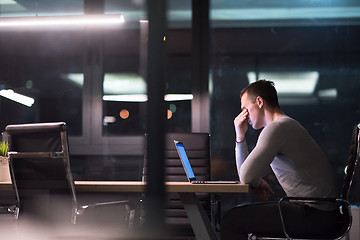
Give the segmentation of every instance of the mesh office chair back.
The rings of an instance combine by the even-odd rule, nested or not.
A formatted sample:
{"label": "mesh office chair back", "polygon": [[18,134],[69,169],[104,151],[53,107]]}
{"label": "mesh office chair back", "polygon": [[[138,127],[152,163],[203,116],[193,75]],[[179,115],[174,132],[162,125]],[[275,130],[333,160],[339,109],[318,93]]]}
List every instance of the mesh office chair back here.
{"label": "mesh office chair back", "polygon": [[358,164],[360,151],[359,152],[360,124],[359,122],[354,128],[352,136],[352,140],[350,146],[348,161],[346,169],[346,173],[343,186],[340,198],[347,200],[349,199],[350,190],[355,174],[356,168]]}
{"label": "mesh office chair back", "polygon": [[352,139],[350,145],[348,161],[345,171],[344,183],[343,184],[340,195],[340,199],[342,199],[345,204],[342,205],[344,217],[341,226],[337,235],[338,239],[339,239],[346,235],[349,231],[352,224],[352,220],[351,211],[349,205],[349,197],[351,189],[356,172],[360,155],[360,147],[359,143],[360,137],[360,123],[355,125],[353,130]]}

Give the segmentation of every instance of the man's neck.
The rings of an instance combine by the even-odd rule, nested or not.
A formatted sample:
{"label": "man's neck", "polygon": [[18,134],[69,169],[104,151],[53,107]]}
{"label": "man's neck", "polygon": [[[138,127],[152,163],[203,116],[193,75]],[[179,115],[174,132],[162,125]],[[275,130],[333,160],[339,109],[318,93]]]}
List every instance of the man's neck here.
{"label": "man's neck", "polygon": [[265,111],[265,126],[271,122],[275,121],[279,118],[285,115],[284,114],[281,110],[282,109],[275,109],[277,110],[269,111]]}

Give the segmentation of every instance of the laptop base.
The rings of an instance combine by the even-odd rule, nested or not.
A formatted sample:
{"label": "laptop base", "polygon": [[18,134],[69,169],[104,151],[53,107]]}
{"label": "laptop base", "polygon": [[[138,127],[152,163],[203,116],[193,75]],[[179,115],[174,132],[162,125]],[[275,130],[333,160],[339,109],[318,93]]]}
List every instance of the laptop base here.
{"label": "laptop base", "polygon": [[193,184],[237,184],[241,182],[238,181],[227,181],[219,180],[221,181],[212,180],[214,181],[210,180],[195,180],[190,182]]}

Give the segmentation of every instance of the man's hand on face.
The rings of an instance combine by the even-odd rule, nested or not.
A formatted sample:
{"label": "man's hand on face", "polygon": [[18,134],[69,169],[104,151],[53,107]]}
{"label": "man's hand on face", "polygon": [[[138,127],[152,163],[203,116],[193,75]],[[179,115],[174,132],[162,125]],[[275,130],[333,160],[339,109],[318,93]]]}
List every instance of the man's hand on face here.
{"label": "man's hand on face", "polygon": [[245,107],[241,112],[234,120],[234,125],[236,136],[236,142],[240,142],[244,141],[245,137],[245,134],[248,128],[248,120],[249,114],[247,109]]}
{"label": "man's hand on face", "polygon": [[260,185],[252,188],[256,198],[261,201],[268,201],[270,197],[270,196],[275,194],[270,186],[266,181],[262,179]]}

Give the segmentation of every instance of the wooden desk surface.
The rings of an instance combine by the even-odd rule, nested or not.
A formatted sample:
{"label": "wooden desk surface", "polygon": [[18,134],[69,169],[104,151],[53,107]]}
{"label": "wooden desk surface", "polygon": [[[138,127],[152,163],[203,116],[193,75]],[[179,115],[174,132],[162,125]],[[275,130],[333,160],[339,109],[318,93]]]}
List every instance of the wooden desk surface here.
{"label": "wooden desk surface", "polygon": [[[127,181],[75,181],[76,189],[79,191],[105,192],[145,192],[145,183],[140,181],[136,182],[132,181],[125,182]],[[248,185],[240,184],[192,184],[188,182],[166,182],[165,185],[168,192],[248,192]]]}
{"label": "wooden desk surface", "polygon": [[[76,190],[80,192],[145,192],[145,183],[140,181],[75,181]],[[188,182],[166,182],[165,185],[168,192],[197,192],[230,193],[245,193],[249,191],[248,185],[242,184],[192,184]],[[12,187],[10,182],[0,182],[0,190],[11,190]]]}

